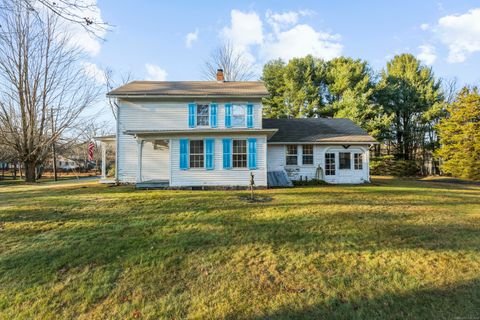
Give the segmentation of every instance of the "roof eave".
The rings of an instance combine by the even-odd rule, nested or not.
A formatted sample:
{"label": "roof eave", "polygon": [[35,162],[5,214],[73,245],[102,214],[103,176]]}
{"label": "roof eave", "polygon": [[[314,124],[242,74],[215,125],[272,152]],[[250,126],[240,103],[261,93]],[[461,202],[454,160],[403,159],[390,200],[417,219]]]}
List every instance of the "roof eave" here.
{"label": "roof eave", "polygon": [[243,99],[247,98],[256,99],[260,99],[268,97],[268,95],[207,95],[162,95],[140,94],[117,94],[107,93],[106,97],[115,98],[122,98],[127,99],[137,98],[146,99],[144,98],[150,99],[154,99],[187,98],[216,98],[214,99],[223,98],[232,98],[236,99],[240,98]]}
{"label": "roof eave", "polygon": [[336,144],[352,144],[356,145],[365,144],[381,144],[377,141],[339,141],[331,140],[333,141],[328,141],[322,140],[324,141],[273,141],[275,142],[267,141],[268,144],[282,145],[285,144],[329,144],[327,145]]}

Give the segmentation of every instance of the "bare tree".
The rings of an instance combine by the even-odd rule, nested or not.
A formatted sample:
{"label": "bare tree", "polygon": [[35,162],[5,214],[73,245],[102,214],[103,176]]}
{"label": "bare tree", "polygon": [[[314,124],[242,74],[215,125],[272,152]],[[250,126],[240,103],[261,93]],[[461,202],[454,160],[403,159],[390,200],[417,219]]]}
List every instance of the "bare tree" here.
{"label": "bare tree", "polygon": [[[120,79],[120,81],[115,81],[114,73],[112,69],[108,68],[107,67],[104,71],[105,84],[106,86],[107,92],[109,92],[118,87],[122,85],[126,84],[131,81],[132,77],[132,73],[121,74]],[[118,107],[117,100],[116,98],[108,97],[108,105],[115,119],[117,118],[117,113]]]}
{"label": "bare tree", "polygon": [[255,75],[252,64],[248,60],[245,54],[237,49],[229,42],[224,42],[224,43],[212,51],[209,58],[205,61],[203,71],[203,77],[207,80],[216,80],[217,69],[223,69],[224,73],[224,77],[226,81],[244,81],[251,80]]}
{"label": "bare tree", "polygon": [[94,104],[99,95],[99,90],[81,69],[80,61],[81,57],[80,50],[71,46],[68,35],[57,28],[57,17],[49,12],[40,19],[16,0],[1,0],[2,7],[8,7],[9,10],[3,10],[0,15],[0,148],[4,147],[15,151],[18,161],[24,163],[26,182],[36,181],[36,168],[48,158],[53,142],[75,140],[86,119],[82,114],[86,108]]}
{"label": "bare tree", "polygon": [[[79,25],[91,34],[98,38],[106,31],[110,30],[112,26],[108,23],[104,22],[100,17],[98,9],[95,1],[87,0],[17,0],[17,5],[22,6],[27,10],[37,14],[40,18],[42,15],[40,11],[45,11],[50,13],[69,23]],[[11,7],[0,4],[0,10],[11,10]]]}

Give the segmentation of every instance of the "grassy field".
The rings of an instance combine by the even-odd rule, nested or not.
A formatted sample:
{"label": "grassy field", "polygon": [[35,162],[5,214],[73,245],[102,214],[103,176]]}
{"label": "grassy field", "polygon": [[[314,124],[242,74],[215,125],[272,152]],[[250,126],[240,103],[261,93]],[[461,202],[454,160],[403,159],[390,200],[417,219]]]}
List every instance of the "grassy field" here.
{"label": "grassy field", "polygon": [[449,183],[378,178],[371,185],[353,186],[327,186],[257,191],[271,201],[250,204],[242,198],[243,191],[136,191],[130,186],[110,187],[90,182],[53,184],[0,186],[0,318],[126,319],[237,318],[243,319],[350,318],[365,319],[480,319],[480,186]]}

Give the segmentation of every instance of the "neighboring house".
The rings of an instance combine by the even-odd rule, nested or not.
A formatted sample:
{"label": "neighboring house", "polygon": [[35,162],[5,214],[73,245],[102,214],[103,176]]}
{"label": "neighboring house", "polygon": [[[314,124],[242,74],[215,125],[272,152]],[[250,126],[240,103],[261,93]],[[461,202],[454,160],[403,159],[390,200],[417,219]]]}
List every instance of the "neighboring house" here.
{"label": "neighboring house", "polygon": [[[291,179],[319,178],[332,183],[360,183],[369,181],[369,147],[376,141],[348,119],[262,119],[262,98],[269,95],[262,82],[233,82],[223,81],[223,73],[219,70],[218,81],[173,82],[135,81],[111,91],[107,96],[117,99],[118,105],[116,136],[116,180],[122,183],[134,183],[157,182],[173,187],[236,186],[248,186],[252,172],[257,186],[267,186],[267,172],[286,172]],[[111,142],[113,138],[109,137],[99,141]]]}
{"label": "neighboring house", "polygon": [[57,169],[65,170],[66,171],[78,169],[81,167],[80,162],[80,161],[69,158],[58,156],[57,159]]}

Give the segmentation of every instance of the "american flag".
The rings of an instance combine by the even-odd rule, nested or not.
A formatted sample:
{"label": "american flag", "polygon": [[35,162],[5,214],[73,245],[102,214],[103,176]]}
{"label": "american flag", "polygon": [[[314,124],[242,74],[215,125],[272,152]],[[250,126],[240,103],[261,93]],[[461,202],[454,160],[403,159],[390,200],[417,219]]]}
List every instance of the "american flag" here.
{"label": "american flag", "polygon": [[91,141],[90,140],[88,147],[88,161],[93,161],[94,157],[94,148],[95,146],[93,142]]}

